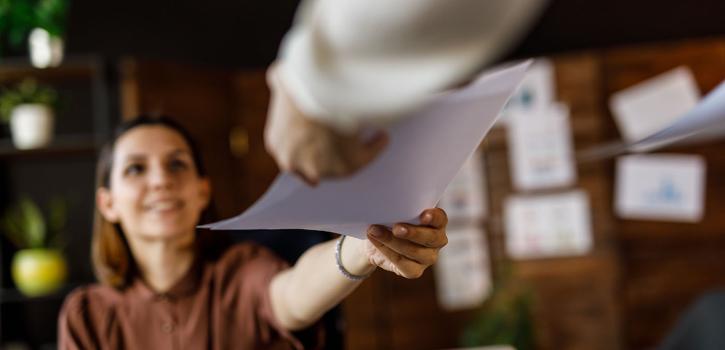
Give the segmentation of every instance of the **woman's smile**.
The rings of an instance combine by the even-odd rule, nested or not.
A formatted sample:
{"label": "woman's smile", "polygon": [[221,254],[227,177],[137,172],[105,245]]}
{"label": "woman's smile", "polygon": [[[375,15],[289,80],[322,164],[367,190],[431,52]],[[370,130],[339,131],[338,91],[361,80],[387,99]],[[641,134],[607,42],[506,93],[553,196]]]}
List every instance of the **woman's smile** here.
{"label": "woman's smile", "polygon": [[185,204],[182,200],[174,198],[169,198],[167,199],[159,199],[148,201],[143,205],[143,209],[148,212],[162,214],[172,213],[180,211],[184,208]]}

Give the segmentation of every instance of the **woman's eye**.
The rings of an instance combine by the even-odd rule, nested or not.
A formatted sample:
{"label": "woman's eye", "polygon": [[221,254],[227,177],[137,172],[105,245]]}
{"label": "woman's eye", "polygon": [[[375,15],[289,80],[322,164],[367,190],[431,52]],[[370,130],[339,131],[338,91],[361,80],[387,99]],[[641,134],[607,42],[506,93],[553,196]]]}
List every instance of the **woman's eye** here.
{"label": "woman's eye", "polygon": [[137,175],[143,172],[144,170],[144,166],[140,164],[130,164],[125,168],[124,173],[124,174],[129,175]]}
{"label": "woman's eye", "polygon": [[188,167],[187,163],[182,160],[176,159],[169,162],[169,168],[173,171],[186,170]]}

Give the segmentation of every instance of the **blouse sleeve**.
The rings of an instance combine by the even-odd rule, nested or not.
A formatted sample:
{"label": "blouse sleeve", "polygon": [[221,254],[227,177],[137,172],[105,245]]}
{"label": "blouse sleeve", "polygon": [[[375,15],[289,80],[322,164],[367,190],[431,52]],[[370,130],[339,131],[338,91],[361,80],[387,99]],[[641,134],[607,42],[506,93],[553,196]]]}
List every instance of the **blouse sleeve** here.
{"label": "blouse sleeve", "polygon": [[75,290],[67,296],[59,314],[58,327],[58,348],[62,350],[66,349],[70,350],[81,349],[96,349],[100,348],[100,344],[94,335],[93,326],[94,322],[90,319],[91,315],[88,309],[89,300],[87,290],[82,287]]}
{"label": "blouse sleeve", "polygon": [[497,58],[517,40],[544,6],[546,0],[405,0],[399,1],[377,0],[353,1],[325,0],[308,0],[301,4],[294,24],[282,43],[279,60],[281,79],[298,106],[307,114],[342,129],[356,128],[361,122],[380,123],[391,117],[402,114],[419,104],[431,93],[439,91],[468,79],[485,65]]}

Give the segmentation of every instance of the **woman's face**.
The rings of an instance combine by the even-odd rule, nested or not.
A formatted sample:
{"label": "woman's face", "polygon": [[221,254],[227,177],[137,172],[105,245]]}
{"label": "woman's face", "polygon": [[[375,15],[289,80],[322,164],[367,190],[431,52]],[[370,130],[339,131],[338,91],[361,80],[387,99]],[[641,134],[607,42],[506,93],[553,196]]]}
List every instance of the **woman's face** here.
{"label": "woman's face", "polygon": [[160,239],[180,238],[193,233],[201,213],[208,203],[209,199],[210,187],[208,179],[198,175],[190,148],[182,136],[172,129],[158,125],[134,127],[117,139],[114,150],[112,166],[110,174],[110,189],[100,188],[97,193],[97,204],[103,216],[109,221],[120,224],[124,232],[129,238]]}

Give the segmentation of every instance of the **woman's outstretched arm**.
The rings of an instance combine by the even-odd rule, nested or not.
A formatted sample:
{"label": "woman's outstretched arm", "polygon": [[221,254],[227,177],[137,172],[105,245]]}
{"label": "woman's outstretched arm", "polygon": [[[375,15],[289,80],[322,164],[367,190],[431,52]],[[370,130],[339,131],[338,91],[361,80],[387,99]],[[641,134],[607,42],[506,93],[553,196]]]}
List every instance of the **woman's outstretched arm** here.
{"label": "woman's outstretched arm", "polygon": [[[366,241],[350,237],[345,238],[340,254],[343,267],[352,274],[362,276],[370,274],[378,267],[395,273],[406,278],[419,278],[427,268],[436,262],[439,250],[448,243],[445,230],[447,219],[445,212],[438,208],[425,210],[421,215],[421,225],[395,224],[391,230],[385,227],[376,225],[369,227]],[[283,327],[292,330],[299,330],[315,322],[327,311],[336,305],[356,288],[362,281],[348,279],[338,269],[335,259],[335,251],[336,239],[314,246],[304,253],[293,267],[278,274],[273,280],[270,286],[272,305],[276,317]]]}

